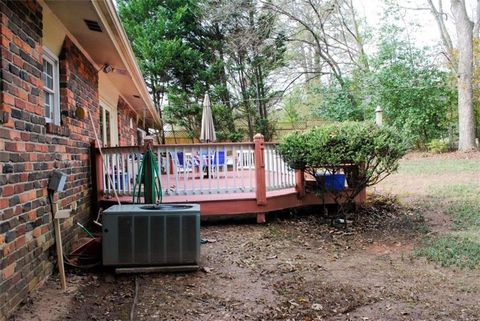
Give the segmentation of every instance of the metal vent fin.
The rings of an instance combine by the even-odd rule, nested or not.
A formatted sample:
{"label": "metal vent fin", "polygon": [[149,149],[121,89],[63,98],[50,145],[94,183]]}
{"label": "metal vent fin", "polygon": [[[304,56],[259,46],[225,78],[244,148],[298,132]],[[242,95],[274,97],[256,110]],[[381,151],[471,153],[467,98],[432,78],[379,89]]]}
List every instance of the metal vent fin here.
{"label": "metal vent fin", "polygon": [[87,26],[90,30],[98,32],[102,32],[102,30],[98,22],[96,21],[84,19],[85,22]]}

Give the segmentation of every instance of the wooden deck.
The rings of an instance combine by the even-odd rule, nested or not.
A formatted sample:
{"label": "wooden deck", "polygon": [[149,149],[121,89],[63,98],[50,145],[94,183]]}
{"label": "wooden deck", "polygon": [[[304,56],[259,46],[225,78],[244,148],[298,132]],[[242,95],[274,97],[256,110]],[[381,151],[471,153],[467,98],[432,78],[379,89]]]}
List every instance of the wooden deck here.
{"label": "wooden deck", "polygon": [[[321,197],[306,191],[306,177],[302,172],[289,169],[276,151],[275,144],[264,143],[263,138],[251,143],[208,144],[182,145],[174,146],[160,145],[153,148],[159,160],[163,197],[163,203],[199,203],[202,216],[225,216],[255,214],[258,222],[265,222],[266,213],[275,211],[311,205],[334,204],[333,196],[328,194]],[[98,206],[105,207],[117,203],[114,191],[116,191],[121,203],[133,203],[133,181],[140,162],[141,146],[107,148],[104,157],[100,156],[98,148],[92,147],[92,151],[95,161],[92,165],[97,179],[95,194]],[[191,168],[187,171],[177,171],[168,156],[179,151],[193,155],[200,149],[223,151],[229,160],[230,165],[215,169],[210,164],[207,170],[203,167]],[[363,202],[365,198],[365,190],[357,197],[356,202]],[[248,161],[243,162],[244,154],[248,155]]]}
{"label": "wooden deck", "polygon": [[[305,206],[316,205],[329,204],[334,204],[333,198],[327,194],[324,199],[319,197],[312,193],[307,193],[301,198],[295,189],[289,189],[287,190],[276,191],[267,193],[267,204],[262,206],[257,203],[256,195],[252,193],[225,195],[226,194],[216,195],[201,195],[179,196],[168,196],[163,199],[163,203],[196,203],[200,205],[201,213],[202,217],[217,216],[228,216],[254,214],[257,216],[257,222],[261,223],[265,222],[267,213],[292,208],[297,208]],[[106,206],[116,204],[116,198],[101,198],[101,203]],[[119,196],[120,200],[122,204],[132,203],[132,196]],[[355,200],[359,203],[365,201],[365,195],[363,193]]]}

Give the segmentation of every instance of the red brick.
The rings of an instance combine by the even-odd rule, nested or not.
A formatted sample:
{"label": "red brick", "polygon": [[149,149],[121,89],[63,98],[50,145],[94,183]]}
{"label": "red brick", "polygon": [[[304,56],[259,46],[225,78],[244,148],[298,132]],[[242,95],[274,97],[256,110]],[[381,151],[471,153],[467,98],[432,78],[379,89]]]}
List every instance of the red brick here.
{"label": "red brick", "polygon": [[11,107],[8,105],[3,104],[1,105],[0,106],[0,111],[6,112],[7,113],[11,113]]}
{"label": "red brick", "polygon": [[3,126],[9,128],[13,129],[14,127],[14,123],[13,118],[10,117],[8,121],[6,122],[8,123],[4,123]]}
{"label": "red brick", "polygon": [[15,55],[13,55],[13,61],[14,65],[15,65],[20,68],[23,68],[24,64],[24,61],[19,57]]}
{"label": "red brick", "polygon": [[14,44],[20,47],[23,47],[24,44],[25,46],[25,44],[19,37],[15,36],[13,38],[13,42],[16,43]]}
{"label": "red brick", "polygon": [[41,231],[41,227],[36,227],[33,231],[32,233],[33,237],[37,238],[37,237],[41,236],[42,232]]}
{"label": "red brick", "polygon": [[14,251],[15,248],[14,243],[8,243],[3,249],[3,256],[7,256]]}
{"label": "red brick", "polygon": [[25,236],[23,235],[19,237],[15,240],[15,246],[17,250],[24,246],[25,244]]}
{"label": "red brick", "polygon": [[28,93],[24,90],[18,90],[18,94],[17,95],[22,101],[26,101],[28,98]]}
{"label": "red brick", "polygon": [[25,149],[27,152],[31,152],[35,150],[35,145],[33,144],[25,144]]}
{"label": "red brick", "polygon": [[16,265],[15,263],[6,267],[3,271],[3,275],[4,279],[8,279],[9,278],[14,274],[15,270],[15,265]]}
{"label": "red brick", "polygon": [[0,245],[4,244],[5,239],[5,235],[4,234],[0,234]]}
{"label": "red brick", "polygon": [[24,141],[29,141],[30,139],[30,133],[26,132],[22,132],[20,133],[21,137],[21,140]]}
{"label": "red brick", "polygon": [[13,39],[12,38],[12,33],[10,29],[5,25],[2,25],[0,29],[1,30],[1,34],[7,38],[9,40]]}
{"label": "red brick", "polygon": [[36,193],[33,189],[32,191],[26,192],[20,195],[20,203],[25,203],[32,200],[36,199]]}
{"label": "red brick", "polygon": [[[21,152],[25,151],[25,144],[21,142],[5,142],[5,150],[8,151],[17,152]],[[19,136],[20,138],[20,135]]]}
{"label": "red brick", "polygon": [[4,38],[2,38],[1,41],[2,45],[4,48],[8,48],[10,43],[10,41],[8,39]]}
{"label": "red brick", "polygon": [[34,221],[37,217],[37,215],[35,211],[31,211],[33,212],[29,212],[27,215],[29,221]]}
{"label": "red brick", "polygon": [[24,108],[25,110],[25,101],[17,98],[14,99],[15,105],[16,107],[23,110]]}
{"label": "red brick", "polygon": [[11,95],[7,93],[3,93],[2,95],[3,103],[10,105],[14,105],[14,97]]}
{"label": "red brick", "polygon": [[8,185],[1,188],[3,189],[2,194],[3,197],[7,197],[13,195],[14,191],[14,187],[12,185]]}
{"label": "red brick", "polygon": [[24,191],[24,185],[22,184],[18,184],[20,185],[15,185],[14,192],[17,194],[23,193]]}
{"label": "red brick", "polygon": [[4,209],[8,207],[9,205],[9,200],[7,198],[4,198],[0,199],[0,209]]}
{"label": "red brick", "polygon": [[10,130],[9,132],[9,136],[10,140],[19,141],[21,140],[21,132]]}

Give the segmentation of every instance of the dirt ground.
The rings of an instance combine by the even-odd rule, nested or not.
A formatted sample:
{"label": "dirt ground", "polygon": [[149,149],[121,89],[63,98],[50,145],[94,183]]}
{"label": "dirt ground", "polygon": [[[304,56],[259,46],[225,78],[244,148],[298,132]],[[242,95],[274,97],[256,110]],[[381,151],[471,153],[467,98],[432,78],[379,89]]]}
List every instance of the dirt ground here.
{"label": "dirt ground", "polygon": [[[256,225],[253,220],[219,222],[204,224],[201,231],[202,237],[212,242],[202,245],[202,270],[190,273],[153,274],[133,276],[116,276],[109,271],[68,271],[68,290],[63,294],[58,287],[58,280],[53,276],[25,302],[12,319],[17,321],[38,320],[270,320],[480,320],[480,271],[440,267],[414,255],[414,250],[427,233],[442,233],[450,228],[450,219],[440,208],[425,210],[416,207],[425,195],[421,191],[432,187],[438,175],[417,175],[400,173],[391,177],[375,188],[374,193],[398,195],[401,206],[394,198],[383,196],[372,196],[355,223],[346,228],[330,226],[321,216],[321,209],[315,208],[269,216],[267,225]],[[440,179],[455,182],[462,182],[472,178],[457,174],[446,174]],[[472,157],[480,160],[479,154],[451,154],[431,157]],[[426,155],[414,154],[408,156],[404,162],[420,160]]]}

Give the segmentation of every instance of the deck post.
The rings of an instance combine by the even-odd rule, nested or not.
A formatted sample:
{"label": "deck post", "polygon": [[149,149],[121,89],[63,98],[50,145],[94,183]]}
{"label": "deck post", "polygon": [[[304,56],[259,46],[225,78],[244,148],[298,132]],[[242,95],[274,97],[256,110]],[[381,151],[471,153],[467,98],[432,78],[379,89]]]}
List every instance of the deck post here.
{"label": "deck post", "polygon": [[254,136],[255,152],[254,150],[255,156],[255,163],[256,185],[256,195],[257,205],[261,206],[265,206],[267,202],[266,197],[266,177],[265,172],[264,149],[264,136],[261,134],[257,134]]}
{"label": "deck post", "polygon": [[305,195],[305,179],[303,170],[295,170],[295,191],[296,189],[298,199],[303,199]]}
{"label": "deck post", "polygon": [[143,152],[146,152],[150,146],[151,149],[152,147],[153,149],[153,144],[154,140],[152,136],[146,136],[144,139]]}
{"label": "deck post", "polygon": [[[254,136],[255,152],[255,166],[256,188],[256,199],[258,207],[263,207],[267,205],[266,188],[265,162],[264,157],[264,136],[261,134],[257,134]],[[265,223],[265,212],[263,211],[257,213],[257,223]]]}
{"label": "deck post", "polygon": [[90,146],[91,168],[91,173],[93,182],[92,183],[93,212],[95,216],[98,212],[100,202],[103,195],[103,181],[104,177],[103,170],[103,163],[102,158],[98,149],[99,146],[97,141],[92,141]]}

